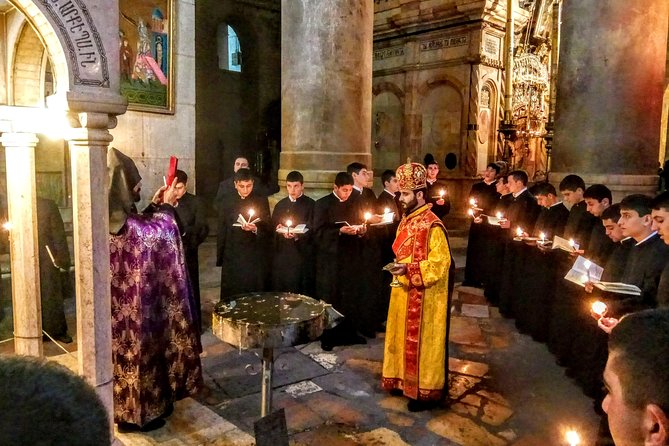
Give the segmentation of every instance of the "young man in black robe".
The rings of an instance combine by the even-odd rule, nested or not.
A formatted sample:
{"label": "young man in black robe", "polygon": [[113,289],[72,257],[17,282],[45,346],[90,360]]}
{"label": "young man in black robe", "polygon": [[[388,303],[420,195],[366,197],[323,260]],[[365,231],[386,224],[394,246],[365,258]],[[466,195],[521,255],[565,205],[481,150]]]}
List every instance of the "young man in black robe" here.
{"label": "young man in black robe", "polygon": [[179,225],[190,282],[193,290],[197,315],[196,325],[198,329],[198,333],[202,333],[202,320],[199,275],[199,268],[198,249],[200,244],[204,242],[209,233],[209,228],[206,215],[206,206],[200,198],[188,192],[188,176],[183,170],[176,170],[176,177],[177,181],[175,187],[177,202],[175,209]]}
{"label": "young man in black robe", "polygon": [[516,283],[522,275],[524,265],[522,253],[526,245],[520,240],[514,240],[514,236],[522,236],[533,232],[535,222],[540,212],[540,208],[535,199],[527,189],[528,175],[523,171],[517,170],[509,173],[507,182],[513,198],[509,206],[504,220],[500,221],[500,227],[509,230],[504,249],[503,264],[499,280],[499,309],[502,314],[509,316],[513,315],[516,295]]}
{"label": "young man in black robe", "polygon": [[[492,305],[497,305],[499,301],[499,293],[500,279],[502,272],[502,266],[505,246],[509,230],[497,225],[490,224],[490,219],[478,216],[474,220],[474,224],[486,224],[487,254],[482,263],[484,276],[489,279],[484,283],[484,295]],[[496,188],[500,196],[494,209],[493,217],[498,215],[505,216],[508,209],[513,200],[513,196],[508,187],[508,177],[505,175],[500,177],[496,183]]]}
{"label": "young man in black robe", "polygon": [[[242,167],[234,175],[235,194],[224,194],[219,207],[217,246],[217,266],[221,266],[221,300],[227,301],[232,295],[267,290],[268,269],[271,261],[271,244],[272,228],[268,201],[266,197],[253,193],[254,181],[250,171]],[[247,223],[242,224],[238,222],[240,214]]]}
{"label": "young man in black robe", "polygon": [[[590,260],[600,264],[606,263],[608,257],[613,250],[615,246],[609,237],[606,236],[606,232],[604,226],[600,224],[593,225],[588,245],[585,250]],[[587,188],[584,193],[584,199],[587,211],[595,217],[600,218],[604,210],[611,206],[612,202],[612,194],[607,186],[600,184],[594,184]]]}
{"label": "young man in black robe", "polygon": [[[360,275],[359,292],[364,300],[361,309],[367,315],[362,319],[369,320],[368,324],[361,325],[358,329],[364,336],[374,338],[379,325],[386,315],[379,307],[384,292],[383,288],[384,278],[382,269],[383,265],[381,257],[381,242],[384,232],[383,227],[373,226],[368,226],[365,237],[360,240],[360,246],[361,252],[359,256],[358,270]],[[363,216],[363,221],[366,225],[380,222],[380,218],[376,214],[376,196],[370,188],[366,187],[369,182],[372,172],[368,170],[366,165],[358,162],[353,162],[347,166],[347,172],[353,179],[353,189],[350,200],[354,200]]]}
{"label": "young man in black robe", "polygon": [[427,173],[426,183],[427,181],[427,192],[426,201],[432,204],[431,211],[443,221],[445,216],[450,212],[451,205],[447,189],[444,183],[438,179],[439,169],[439,165],[431,153],[427,153],[424,158],[424,163]]}
{"label": "young man in black robe", "polygon": [[541,211],[536,221],[533,235],[539,237],[543,233],[544,239],[549,240],[555,235],[562,236],[570,212],[558,198],[557,193],[554,186],[550,183],[542,182],[535,185],[531,190],[532,195],[536,197],[538,203],[541,207]]}
{"label": "young man in black robe", "polygon": [[587,205],[583,196],[586,188],[584,180],[577,175],[569,174],[560,182],[559,189],[565,204],[571,206],[570,213],[564,232],[565,238],[572,239],[583,249],[588,246],[590,235],[595,224],[599,224],[598,219],[593,215],[587,211]]}
{"label": "young man in black robe", "polygon": [[[214,209],[218,209],[222,200],[225,195],[235,195],[235,173],[242,169],[248,169],[250,172],[250,164],[248,158],[244,155],[238,155],[235,159],[233,166],[233,175],[219,183],[219,187],[214,202]],[[263,186],[258,178],[252,175],[254,186],[255,195],[264,196],[268,195],[266,190]]]}
{"label": "young man in black robe", "polygon": [[328,352],[335,346],[366,342],[365,338],[356,334],[356,329],[367,323],[369,300],[359,291],[362,278],[360,265],[356,262],[362,254],[360,238],[365,234],[364,218],[359,206],[359,201],[350,199],[353,189],[353,178],[347,172],[341,172],[336,175],[332,193],[316,201],[314,212],[314,233],[316,245],[316,297],[329,303],[338,311],[344,315],[344,320],[334,328],[324,332],[321,338],[321,347]]}
{"label": "young man in black robe", "polygon": [[[665,244],[669,245],[669,192],[664,192],[653,198],[652,207],[653,229],[657,231],[658,235]],[[664,308],[669,307],[669,263],[668,261],[662,272],[658,286],[657,298],[656,299],[658,306]]]}
{"label": "young man in black robe", "polygon": [[[285,291],[303,294],[310,296],[314,294],[313,251],[312,247],[313,223],[315,201],[303,194],[303,175],[297,171],[291,171],[286,178],[286,188],[289,195],[277,203],[272,214],[272,226],[276,228],[274,236],[274,252],[272,272],[272,291]],[[298,234],[294,232],[294,227],[305,224],[308,232]]]}
{"label": "young man in black robe", "polygon": [[[467,247],[466,262],[463,285],[466,286],[481,287],[486,278],[481,267],[482,259],[486,256],[487,250],[485,232],[488,230],[487,225],[476,224],[473,220],[469,230]],[[474,184],[471,189],[469,196],[469,203],[472,207],[477,208],[474,215],[482,214],[487,215],[491,215],[495,205],[499,198],[499,194],[496,189],[497,176],[500,170],[499,164],[494,163],[489,163],[484,173],[482,181]]]}

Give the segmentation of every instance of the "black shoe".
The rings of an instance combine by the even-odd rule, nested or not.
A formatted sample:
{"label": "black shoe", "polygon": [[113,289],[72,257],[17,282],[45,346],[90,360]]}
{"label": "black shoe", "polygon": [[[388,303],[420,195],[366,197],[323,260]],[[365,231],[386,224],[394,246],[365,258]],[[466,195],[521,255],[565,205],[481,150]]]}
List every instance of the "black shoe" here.
{"label": "black shoe", "polygon": [[126,433],[139,432],[141,427],[137,425],[132,423],[123,422],[119,422],[118,424],[117,422],[118,432],[121,433]]}
{"label": "black shoe", "polygon": [[403,391],[400,389],[392,389],[389,391],[390,395],[395,396],[403,396]]}
{"label": "black shoe", "polygon": [[418,412],[432,409],[432,408],[436,407],[436,403],[434,402],[421,401],[410,399],[407,404],[407,408],[409,412]]}
{"label": "black shoe", "polygon": [[65,344],[69,344],[73,342],[73,338],[69,335],[66,332],[65,334],[54,336],[54,339],[60,342]]}
{"label": "black shoe", "polygon": [[141,432],[148,432],[156,430],[163,427],[166,423],[165,419],[161,418],[157,418],[147,423],[143,426],[140,429]]}
{"label": "black shoe", "polygon": [[321,341],[321,349],[324,351],[332,351],[333,347],[334,347],[332,344]]}

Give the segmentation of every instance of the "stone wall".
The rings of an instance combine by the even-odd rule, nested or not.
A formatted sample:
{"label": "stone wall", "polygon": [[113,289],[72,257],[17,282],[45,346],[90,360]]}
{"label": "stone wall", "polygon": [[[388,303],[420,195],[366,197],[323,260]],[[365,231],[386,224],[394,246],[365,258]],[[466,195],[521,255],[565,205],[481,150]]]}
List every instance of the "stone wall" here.
{"label": "stone wall", "polygon": [[[265,180],[269,181],[268,169],[276,170],[278,166],[271,166],[267,159],[272,155],[268,147],[273,145],[277,157],[280,143],[280,87],[281,61],[280,38],[280,0],[201,0],[196,3],[196,13],[197,31],[195,36],[197,60],[195,65],[197,92],[196,123],[197,169],[199,180],[199,193],[208,198],[214,198],[219,182],[231,174],[235,155],[241,152],[247,155],[253,164],[261,152],[264,157]],[[217,54],[217,28],[223,24],[231,25],[239,38],[242,55],[242,72],[236,72],[220,69]]]}

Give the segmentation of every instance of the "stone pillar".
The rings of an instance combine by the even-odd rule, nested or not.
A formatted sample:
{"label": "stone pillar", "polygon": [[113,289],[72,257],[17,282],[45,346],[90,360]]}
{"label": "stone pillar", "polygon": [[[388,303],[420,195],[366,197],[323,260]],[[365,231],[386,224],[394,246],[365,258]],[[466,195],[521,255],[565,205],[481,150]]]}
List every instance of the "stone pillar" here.
{"label": "stone pillar", "polygon": [[666,64],[669,3],[665,0],[648,0],[642,9],[628,0],[611,0],[604,2],[563,2],[555,131],[551,180],[558,183],[567,173],[576,173],[583,176],[588,184],[600,182],[609,186],[614,193],[614,200],[628,193],[653,193],[657,186],[657,168],[659,148],[661,113]]}
{"label": "stone pillar", "polygon": [[42,356],[42,337],[39,260],[37,233],[35,168],[35,148],[38,141],[34,133],[4,133],[0,141],[5,148],[6,157],[8,214],[11,226],[10,233],[11,276],[15,343],[15,353],[21,355]]}
{"label": "stone pillar", "polygon": [[331,190],[334,175],[352,161],[364,162],[371,168],[371,127],[372,59],[374,2],[353,0],[282,0],[282,149],[280,163],[279,178],[283,184],[286,174],[293,169],[303,172],[306,188],[320,190],[321,193]]}
{"label": "stone pillar", "polygon": [[113,372],[111,346],[111,308],[109,242],[107,150],[112,137],[107,128],[115,127],[116,117],[111,118],[105,113],[78,113],[78,120],[82,127],[73,129],[68,139],[70,148],[72,179],[72,195],[77,321],[79,372],[95,389],[107,410],[110,417],[110,434],[113,435]]}

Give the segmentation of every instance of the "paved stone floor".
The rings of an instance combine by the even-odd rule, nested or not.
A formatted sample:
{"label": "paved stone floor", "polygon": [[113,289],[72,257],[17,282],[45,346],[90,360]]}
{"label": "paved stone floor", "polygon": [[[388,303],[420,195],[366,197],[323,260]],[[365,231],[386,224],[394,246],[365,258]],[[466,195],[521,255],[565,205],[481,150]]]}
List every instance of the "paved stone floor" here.
{"label": "paved stone floor", "polygon": [[[592,402],[567,378],[544,346],[517,332],[512,321],[501,318],[495,308],[489,307],[477,289],[457,287],[450,340],[450,407],[419,413],[407,412],[405,398],[391,396],[379,389],[383,350],[383,334],[363,345],[342,347],[324,353],[317,342],[281,350],[275,364],[274,409],[284,408],[291,445],[408,445],[523,446],[564,445],[563,434],[569,427],[578,430],[587,446],[593,444],[599,419],[592,410]],[[208,331],[202,338],[205,350],[202,358],[206,384],[210,391],[179,402],[164,428],[146,434],[118,434],[125,445],[254,445],[253,425],[260,415],[260,362],[257,351],[241,351],[217,339]],[[213,242],[208,241],[203,248],[202,291],[203,308],[208,321],[213,306],[218,300],[218,268],[213,267]],[[73,364],[73,356],[61,355],[47,342],[45,352],[61,362]],[[74,342],[68,346],[69,351],[77,347]]]}

